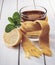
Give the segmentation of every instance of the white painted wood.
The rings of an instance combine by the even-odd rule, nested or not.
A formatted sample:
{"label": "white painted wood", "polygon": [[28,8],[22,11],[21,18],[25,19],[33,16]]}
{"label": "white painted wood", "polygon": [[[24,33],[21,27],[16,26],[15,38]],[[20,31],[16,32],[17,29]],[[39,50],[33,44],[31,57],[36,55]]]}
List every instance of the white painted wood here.
{"label": "white painted wood", "polygon": [[0,25],[0,65],[18,65],[18,49],[10,48],[8,48],[5,44],[5,43],[3,39],[3,35],[4,33],[5,27],[7,24],[8,22],[9,24],[8,20],[8,16],[12,16],[10,15],[14,14],[12,13],[16,11],[17,0],[4,0],[4,3],[1,16]]}
{"label": "white painted wood", "polygon": [[0,0],[0,12],[1,10],[2,0]]}
{"label": "white painted wood", "polygon": [[[50,24],[50,48],[51,48],[53,54],[52,57],[48,57],[46,56],[46,63],[47,63],[47,65],[54,65],[55,64],[55,61],[54,60],[55,60],[55,0],[48,0],[49,6],[50,6],[52,12],[49,15],[49,24]],[[50,12],[50,10],[49,11]],[[52,13],[52,15],[51,14]],[[52,15],[54,15],[52,16]]]}
{"label": "white painted wood", "polygon": [[31,5],[32,7],[33,3],[33,0],[18,0],[18,9],[19,11],[22,7]]}
{"label": "white painted wood", "polygon": [[3,5],[4,0],[0,0],[0,18],[1,20],[1,16]]}
{"label": "white painted wood", "polygon": [[55,0],[51,1],[53,0],[49,0],[50,7],[52,8],[52,11],[54,14],[55,17]]}

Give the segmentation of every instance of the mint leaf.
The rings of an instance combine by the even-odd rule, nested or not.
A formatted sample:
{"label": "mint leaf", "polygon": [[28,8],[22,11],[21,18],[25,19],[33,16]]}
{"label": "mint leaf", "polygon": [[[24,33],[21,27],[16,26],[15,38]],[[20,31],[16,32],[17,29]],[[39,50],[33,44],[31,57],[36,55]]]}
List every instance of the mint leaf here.
{"label": "mint leaf", "polygon": [[14,22],[12,18],[10,17],[8,17],[9,22],[14,24]]}
{"label": "mint leaf", "polygon": [[20,22],[20,16],[18,12],[15,12],[13,15],[13,19],[15,19],[15,20],[19,19]]}
{"label": "mint leaf", "polygon": [[21,22],[20,18],[20,14],[17,12],[16,11],[13,15],[14,24],[17,26],[20,26],[21,25],[20,21]]}
{"label": "mint leaf", "polygon": [[16,29],[16,26],[12,24],[8,24],[5,29],[5,33],[6,31],[7,33],[14,29],[15,27]]}

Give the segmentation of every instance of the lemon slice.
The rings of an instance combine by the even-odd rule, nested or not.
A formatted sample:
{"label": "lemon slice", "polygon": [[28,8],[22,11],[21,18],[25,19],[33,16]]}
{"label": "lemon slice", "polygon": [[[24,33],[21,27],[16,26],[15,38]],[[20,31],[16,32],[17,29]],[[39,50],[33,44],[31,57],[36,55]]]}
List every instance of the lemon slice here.
{"label": "lemon slice", "polygon": [[10,47],[15,46],[20,43],[22,37],[22,33],[21,33],[20,29],[15,28],[15,30],[14,28],[11,32],[7,33],[5,31],[4,35],[4,39],[5,43],[8,47],[10,46],[12,46]]}

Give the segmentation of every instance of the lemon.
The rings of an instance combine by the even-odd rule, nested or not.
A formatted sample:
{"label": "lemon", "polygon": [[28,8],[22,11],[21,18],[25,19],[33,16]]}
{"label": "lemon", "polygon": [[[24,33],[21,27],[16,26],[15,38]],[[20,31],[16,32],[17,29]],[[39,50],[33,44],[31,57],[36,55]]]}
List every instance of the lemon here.
{"label": "lemon", "polygon": [[14,29],[10,32],[9,33],[5,32],[4,33],[4,38],[5,44],[9,47],[15,46],[20,43],[20,42],[22,38],[22,34],[20,30],[21,29],[14,28],[16,29]]}

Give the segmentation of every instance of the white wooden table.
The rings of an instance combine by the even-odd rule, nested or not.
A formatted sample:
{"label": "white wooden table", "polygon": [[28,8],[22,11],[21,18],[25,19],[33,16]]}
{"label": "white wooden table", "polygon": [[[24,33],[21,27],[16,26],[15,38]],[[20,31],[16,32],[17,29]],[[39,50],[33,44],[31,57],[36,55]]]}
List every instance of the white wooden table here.
{"label": "white wooden table", "polygon": [[[18,49],[14,49],[8,48],[6,47],[3,39],[3,35],[5,27],[7,24],[8,23],[9,23],[7,19],[9,17],[7,16],[12,16],[13,12],[17,11],[17,6],[18,8],[18,10],[22,7],[26,5],[33,5],[33,0],[0,0],[0,14],[1,12],[0,17],[1,15],[0,24],[0,65],[18,65]],[[53,53],[52,57],[47,57],[46,55],[46,64],[49,65],[55,65],[55,0],[35,0],[36,7],[38,5],[44,6],[47,10],[49,12],[47,14],[49,19],[50,29],[51,27],[50,34],[50,46]],[[44,65],[43,57],[42,55],[39,59],[37,58],[32,57],[29,59],[25,58],[25,55],[23,50],[21,46],[20,51],[20,65],[28,65],[26,64],[31,65]],[[18,7],[17,5],[18,3]]]}

